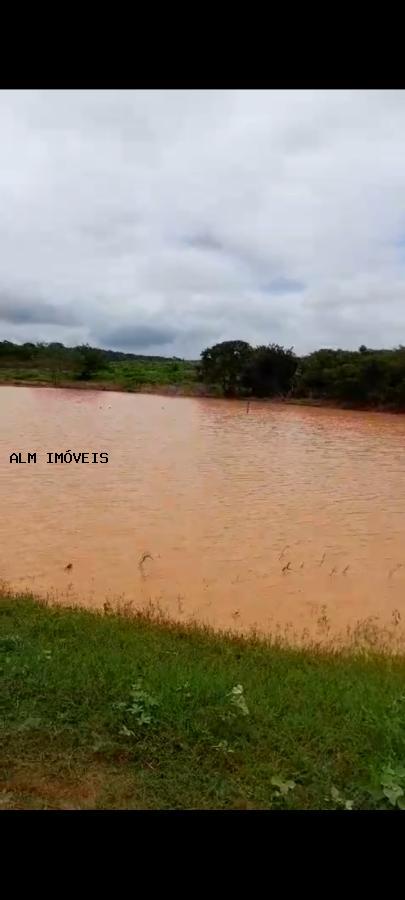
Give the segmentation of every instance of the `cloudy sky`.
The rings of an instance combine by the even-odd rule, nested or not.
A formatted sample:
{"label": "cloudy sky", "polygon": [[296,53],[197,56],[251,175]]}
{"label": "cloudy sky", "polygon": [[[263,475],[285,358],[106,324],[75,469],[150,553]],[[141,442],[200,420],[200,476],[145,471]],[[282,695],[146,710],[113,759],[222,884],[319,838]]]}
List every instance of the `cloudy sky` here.
{"label": "cloudy sky", "polygon": [[405,91],[117,91],[0,91],[0,339],[61,341],[69,345],[85,342],[114,349],[196,358],[206,345],[236,337],[255,343],[279,342],[303,353],[321,346],[392,346],[405,342]]}

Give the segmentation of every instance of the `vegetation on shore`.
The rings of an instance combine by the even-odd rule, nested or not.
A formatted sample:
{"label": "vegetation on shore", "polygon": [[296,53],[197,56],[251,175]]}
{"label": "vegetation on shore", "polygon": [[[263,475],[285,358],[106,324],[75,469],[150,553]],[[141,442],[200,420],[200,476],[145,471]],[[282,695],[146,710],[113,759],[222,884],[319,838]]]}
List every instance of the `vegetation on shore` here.
{"label": "vegetation on shore", "polygon": [[320,401],[363,408],[381,408],[405,411],[405,347],[389,350],[374,350],[361,346],[358,351],[322,349],[301,358],[297,357],[292,348],[287,349],[275,344],[253,348],[244,341],[228,341],[203,350],[200,369],[203,382],[210,384],[221,384],[224,394],[229,396],[284,397],[296,400]]}
{"label": "vegetation on shore", "polygon": [[195,808],[350,809],[403,808],[405,795],[405,658],[361,651],[327,653],[319,648],[293,649],[256,638],[219,634],[200,627],[157,621],[152,615],[103,613],[45,605],[29,597],[17,597],[3,592],[0,598],[0,692],[2,713],[0,723],[0,804],[2,808]]}
{"label": "vegetation on shore", "polygon": [[58,343],[17,345],[4,340],[0,345],[0,382],[4,384],[39,384],[88,386],[128,391],[159,390],[176,393],[235,397],[278,398],[301,403],[324,403],[330,405],[405,411],[405,347],[388,350],[374,350],[361,346],[358,351],[322,349],[301,358],[295,354],[293,348],[285,348],[275,344],[252,347],[244,341],[225,341],[202,351],[200,362],[174,358],[140,356],[84,346],[69,349]]}
{"label": "vegetation on shore", "polygon": [[29,344],[17,345],[4,340],[0,345],[0,381],[5,384],[26,383],[60,386],[74,384],[78,387],[90,385],[129,391],[139,391],[146,387],[162,386],[171,387],[180,386],[185,390],[196,383],[196,364],[186,360],[155,357],[146,357],[112,351],[106,351],[85,346],[68,348],[59,343],[47,344]]}

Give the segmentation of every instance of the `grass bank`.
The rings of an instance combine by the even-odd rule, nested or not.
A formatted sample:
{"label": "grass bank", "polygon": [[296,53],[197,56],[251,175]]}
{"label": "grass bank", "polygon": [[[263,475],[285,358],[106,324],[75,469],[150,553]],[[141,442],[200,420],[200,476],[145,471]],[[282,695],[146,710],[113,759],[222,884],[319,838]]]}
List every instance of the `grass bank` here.
{"label": "grass bank", "polygon": [[175,392],[179,390],[185,393],[192,393],[205,388],[197,383],[195,364],[186,360],[158,359],[139,359],[128,361],[114,361],[107,363],[87,380],[75,378],[72,369],[55,368],[25,364],[7,366],[3,364],[0,368],[0,383],[6,385],[22,385],[68,387],[108,390],[133,391],[160,389]]}
{"label": "grass bank", "polygon": [[219,635],[204,629],[156,621],[144,614],[133,617],[46,606],[32,599],[4,594],[0,597],[0,686],[1,704],[0,745],[0,803],[3,808],[217,808],[386,809],[403,804],[405,781],[405,659],[379,654],[326,653],[275,646],[257,639]]}
{"label": "grass bank", "polygon": [[159,359],[140,359],[128,361],[108,363],[88,380],[75,379],[69,370],[36,367],[27,365],[13,366],[2,365],[0,369],[0,385],[8,386],[57,387],[65,389],[152,393],[173,396],[217,396],[219,391],[202,384],[197,380],[195,363],[183,360]]}
{"label": "grass bank", "polygon": [[[194,363],[179,363],[179,368],[173,372],[168,365],[161,364],[156,366],[147,363],[137,366],[133,364],[111,364],[108,371],[104,370],[88,380],[72,380],[67,373],[55,377],[52,373],[46,370],[14,369],[0,369],[0,386],[14,386],[84,390],[152,394],[164,396],[201,397],[223,399],[224,395],[219,385],[206,385],[196,379]],[[404,407],[396,408],[391,405],[358,403],[306,397],[272,397],[259,398],[251,397],[243,397],[235,398],[241,402],[255,402],[287,405],[370,412],[381,412],[395,414],[404,414]]]}

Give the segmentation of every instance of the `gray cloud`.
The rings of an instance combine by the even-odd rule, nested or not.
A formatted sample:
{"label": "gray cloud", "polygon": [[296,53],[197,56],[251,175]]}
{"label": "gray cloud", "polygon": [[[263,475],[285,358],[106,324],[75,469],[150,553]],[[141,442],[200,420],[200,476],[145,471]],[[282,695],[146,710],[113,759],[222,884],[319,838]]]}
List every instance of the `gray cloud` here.
{"label": "gray cloud", "polygon": [[33,324],[70,325],[74,325],[79,322],[72,308],[64,306],[57,306],[34,298],[28,299],[20,298],[14,295],[4,294],[0,290],[0,321],[10,323],[16,325],[28,326]]}
{"label": "gray cloud", "polygon": [[175,330],[168,328],[151,325],[131,325],[124,325],[98,334],[104,345],[113,349],[122,349],[128,351],[132,349],[136,352],[141,351],[150,347],[161,347],[173,343],[177,336]]}
{"label": "gray cloud", "polygon": [[0,95],[0,281],[0,337],[12,340],[88,341],[127,350],[157,351],[195,358],[206,344],[235,336],[255,342],[276,341],[305,352],[319,346],[396,345],[405,335],[405,168],[402,161],[405,138],[405,91],[3,91]]}
{"label": "gray cloud", "polygon": [[287,294],[304,291],[306,286],[303,282],[297,280],[280,277],[275,279],[267,284],[262,286],[264,290],[270,293],[281,294],[285,293]]}

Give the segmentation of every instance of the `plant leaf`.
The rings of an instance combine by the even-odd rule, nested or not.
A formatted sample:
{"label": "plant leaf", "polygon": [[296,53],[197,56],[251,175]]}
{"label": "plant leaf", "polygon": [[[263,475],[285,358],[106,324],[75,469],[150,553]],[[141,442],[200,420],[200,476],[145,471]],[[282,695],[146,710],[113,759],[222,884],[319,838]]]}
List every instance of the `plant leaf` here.
{"label": "plant leaf", "polygon": [[273,776],[271,779],[271,783],[280,789],[281,794],[286,795],[289,791],[294,789],[296,785],[294,781],[291,780],[283,781],[280,776]]}
{"label": "plant leaf", "polygon": [[231,703],[235,706],[241,711],[243,715],[248,716],[249,714],[249,709],[246,702],[244,695],[244,689],[242,684],[236,684],[229,693]]}
{"label": "plant leaf", "polygon": [[381,778],[381,783],[385,788],[385,786],[389,787],[393,785],[395,783],[394,778],[394,773],[390,774],[384,773]]}
{"label": "plant leaf", "polygon": [[135,733],[131,730],[127,728],[124,724],[120,730],[120,734],[121,734],[127,737],[131,737],[135,736]]}
{"label": "plant leaf", "polygon": [[385,788],[383,792],[385,797],[395,806],[399,798],[403,797],[404,793],[403,789],[399,785],[394,785],[389,788]]}

